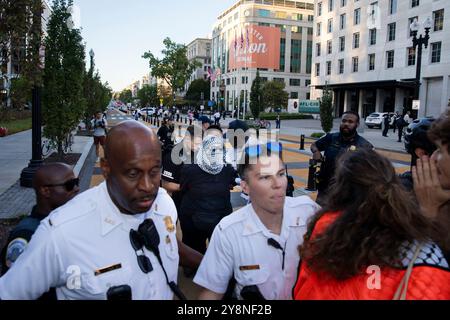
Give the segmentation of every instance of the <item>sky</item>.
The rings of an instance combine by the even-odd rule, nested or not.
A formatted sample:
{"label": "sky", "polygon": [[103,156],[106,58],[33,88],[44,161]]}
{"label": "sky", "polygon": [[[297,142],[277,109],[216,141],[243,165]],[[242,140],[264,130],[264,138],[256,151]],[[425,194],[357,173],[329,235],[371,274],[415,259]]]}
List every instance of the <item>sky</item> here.
{"label": "sky", "polygon": [[196,38],[204,38],[211,34],[213,25],[220,14],[237,2],[237,0],[74,0],[74,4],[79,8],[79,22],[82,28],[82,35],[86,44],[86,53],[88,61],[90,48],[95,52],[95,65],[99,72],[103,81],[108,81],[113,91],[120,91],[149,72],[148,61],[142,58],[143,53],[149,51],[158,56],[163,48],[162,42],[164,38],[169,37],[178,43],[188,44]]}

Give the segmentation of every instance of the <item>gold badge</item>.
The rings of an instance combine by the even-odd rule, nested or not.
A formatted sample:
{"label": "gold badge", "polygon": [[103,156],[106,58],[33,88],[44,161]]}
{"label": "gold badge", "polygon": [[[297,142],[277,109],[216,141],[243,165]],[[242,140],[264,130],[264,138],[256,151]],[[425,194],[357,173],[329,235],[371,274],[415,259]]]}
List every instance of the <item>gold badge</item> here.
{"label": "gold badge", "polygon": [[175,231],[175,227],[170,216],[166,216],[165,218],[164,216],[164,220],[166,228],[168,232],[173,232]]}
{"label": "gold badge", "polygon": [[349,149],[351,151],[356,151],[357,150],[356,146],[352,145]]}

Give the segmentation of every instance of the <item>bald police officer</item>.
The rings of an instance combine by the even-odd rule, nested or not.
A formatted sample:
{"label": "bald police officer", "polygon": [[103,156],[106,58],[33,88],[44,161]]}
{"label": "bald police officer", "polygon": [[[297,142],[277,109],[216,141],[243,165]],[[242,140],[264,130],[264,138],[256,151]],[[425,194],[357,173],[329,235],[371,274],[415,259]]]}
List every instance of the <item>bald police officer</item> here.
{"label": "bald police officer", "polygon": [[75,198],[64,206],[59,208],[41,223],[27,249],[19,258],[12,269],[0,279],[0,299],[35,299],[51,287],[55,287],[58,299],[152,299],[172,299],[176,284],[179,259],[175,225],[177,218],[175,206],[165,190],[160,189],[161,149],[158,139],[152,131],[141,123],[133,121],[124,121],[110,131],[105,148],[105,158],[101,162],[105,182]]}
{"label": "bald police officer", "polygon": [[239,166],[239,172],[242,180],[241,185],[245,193],[249,195],[252,203],[222,219],[215,229],[207,251],[193,281],[204,288],[199,299],[221,299],[227,290],[230,280],[235,279],[233,297],[240,299],[249,299],[283,300],[292,299],[292,289],[295,283],[300,257],[298,247],[303,243],[303,236],[307,229],[308,220],[320,207],[308,197],[286,198],[287,179],[285,173],[285,167],[281,158],[281,143],[270,143],[265,145],[249,146],[245,148],[244,159]]}

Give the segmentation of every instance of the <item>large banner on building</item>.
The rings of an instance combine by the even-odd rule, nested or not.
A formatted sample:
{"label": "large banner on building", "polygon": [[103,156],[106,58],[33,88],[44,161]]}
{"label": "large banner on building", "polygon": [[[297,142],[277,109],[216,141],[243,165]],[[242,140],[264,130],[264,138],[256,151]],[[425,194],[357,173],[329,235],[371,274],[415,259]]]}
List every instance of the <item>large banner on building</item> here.
{"label": "large banner on building", "polygon": [[280,63],[280,43],[281,33],[280,28],[263,26],[247,26],[236,32],[231,42],[230,46],[229,65],[230,69],[245,68],[256,68],[279,69]]}

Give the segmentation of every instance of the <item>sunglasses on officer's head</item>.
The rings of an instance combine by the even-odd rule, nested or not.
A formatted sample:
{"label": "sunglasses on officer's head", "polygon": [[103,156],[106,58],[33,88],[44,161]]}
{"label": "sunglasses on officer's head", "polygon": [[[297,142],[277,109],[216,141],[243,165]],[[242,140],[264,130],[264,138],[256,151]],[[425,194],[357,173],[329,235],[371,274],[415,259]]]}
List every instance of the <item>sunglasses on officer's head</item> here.
{"label": "sunglasses on officer's head", "polygon": [[[136,253],[138,264],[142,272],[146,274],[152,271],[153,269],[150,259],[146,256],[143,250],[144,245],[142,240],[141,237],[138,232],[134,230],[130,230],[130,234],[129,235],[131,244]],[[141,251],[142,254],[138,254],[138,251]]]}
{"label": "sunglasses on officer's head", "polygon": [[63,183],[59,184],[45,185],[45,187],[53,187],[64,186],[67,192],[71,192],[75,187],[75,186],[79,186],[79,178],[76,178],[69,180]]}
{"label": "sunglasses on officer's head", "polygon": [[267,152],[268,157],[269,156],[273,153],[277,153],[277,154],[281,155],[282,151],[282,144],[278,142],[270,142],[264,145],[258,145],[248,146],[245,148],[245,152],[248,157],[256,157],[261,156],[263,152]]}

